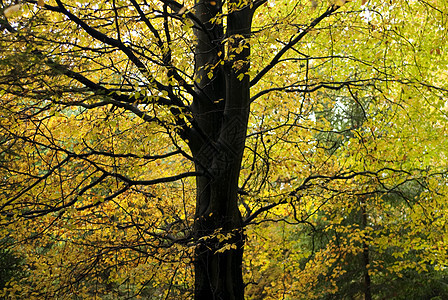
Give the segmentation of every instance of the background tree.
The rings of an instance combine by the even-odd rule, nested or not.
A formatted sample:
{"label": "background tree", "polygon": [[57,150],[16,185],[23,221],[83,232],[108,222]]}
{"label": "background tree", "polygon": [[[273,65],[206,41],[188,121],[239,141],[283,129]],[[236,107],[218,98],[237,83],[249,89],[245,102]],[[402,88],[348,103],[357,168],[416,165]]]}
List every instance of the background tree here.
{"label": "background tree", "polygon": [[[424,252],[414,265],[405,260],[395,266],[397,272],[405,268],[419,269],[425,259],[440,268],[445,265],[443,229],[416,240],[429,221],[436,226],[444,210],[446,129],[445,76],[441,70],[447,56],[443,51],[444,5],[420,1],[391,3],[331,1],[217,1],[203,0],[179,2],[171,0],[149,1],[27,1],[18,3],[3,1],[1,49],[1,135],[9,138],[2,149],[19,144],[18,151],[3,150],[2,178],[8,178],[1,195],[2,231],[11,240],[10,248],[25,254],[26,277],[11,281],[4,293],[11,297],[61,297],[69,294],[83,299],[92,295],[111,297],[191,298],[200,299],[243,299],[246,280],[249,296],[265,295],[277,299],[285,296],[310,298],[336,293],[344,259],[374,245],[381,250],[392,233],[394,218],[384,217],[388,213],[408,221],[413,216],[405,239],[395,241],[404,247],[412,239]],[[423,190],[421,201],[410,203],[410,210],[394,209],[383,202],[383,196],[396,192],[406,182],[417,182]],[[325,230],[329,237],[317,252],[287,239],[287,233],[306,226]],[[366,219],[358,231],[344,225],[360,198],[365,200]],[[376,223],[383,223],[384,236],[367,234]],[[257,235],[282,243],[262,245]],[[290,260],[283,268],[269,266],[277,261]],[[352,240],[339,244],[335,232]],[[440,247],[427,247],[427,241],[440,241]],[[325,289],[310,290],[325,281]],[[278,278],[265,277],[273,269]],[[244,244],[249,251],[243,264]],[[373,267],[363,264],[365,275]],[[277,234],[269,237],[271,227]]]}

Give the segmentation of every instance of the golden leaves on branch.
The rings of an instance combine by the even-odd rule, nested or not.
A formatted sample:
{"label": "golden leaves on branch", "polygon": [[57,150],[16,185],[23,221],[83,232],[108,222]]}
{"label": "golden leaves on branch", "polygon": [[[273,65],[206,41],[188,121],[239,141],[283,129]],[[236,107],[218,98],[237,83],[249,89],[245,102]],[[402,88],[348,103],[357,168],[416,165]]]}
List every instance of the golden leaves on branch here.
{"label": "golden leaves on branch", "polygon": [[[344,6],[347,2],[350,2],[350,0],[332,0],[328,2],[332,5],[334,5],[340,7]],[[311,7],[314,11],[318,6],[319,2],[318,0],[312,0],[310,1],[311,5]],[[367,0],[361,0],[361,5],[365,5],[367,2]]]}
{"label": "golden leaves on branch", "polygon": [[338,6],[342,6],[348,1],[344,0],[335,0],[334,3],[334,5]]}

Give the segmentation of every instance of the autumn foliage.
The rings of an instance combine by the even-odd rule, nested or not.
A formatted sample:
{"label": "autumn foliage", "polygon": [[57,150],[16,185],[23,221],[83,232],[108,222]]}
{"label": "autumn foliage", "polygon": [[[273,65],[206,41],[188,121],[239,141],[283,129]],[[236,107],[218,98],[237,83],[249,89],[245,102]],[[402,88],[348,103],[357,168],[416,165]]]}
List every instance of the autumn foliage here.
{"label": "autumn foliage", "polygon": [[446,224],[448,183],[447,156],[448,142],[447,1],[388,1],[230,0],[226,1],[122,0],[100,1],[44,0],[0,1],[0,270],[0,294],[7,299],[444,299],[448,297],[448,229]]}

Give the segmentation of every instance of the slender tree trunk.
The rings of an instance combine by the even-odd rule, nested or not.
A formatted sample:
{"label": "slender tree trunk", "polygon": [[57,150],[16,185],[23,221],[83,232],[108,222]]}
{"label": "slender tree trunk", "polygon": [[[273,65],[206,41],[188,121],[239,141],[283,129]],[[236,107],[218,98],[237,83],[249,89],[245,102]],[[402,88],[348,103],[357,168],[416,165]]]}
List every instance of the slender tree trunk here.
{"label": "slender tree trunk", "polygon": [[224,299],[229,300],[244,300],[244,284],[242,276],[242,264],[244,240],[243,224],[237,201],[238,181],[243,153],[249,114],[250,99],[248,70],[249,44],[245,38],[249,38],[253,9],[249,7],[230,12],[227,17],[227,29],[225,33],[222,22],[212,22],[222,11],[222,1],[212,1],[203,0],[196,1],[195,14],[205,27],[196,30],[197,42],[195,56],[197,83],[196,87],[197,95],[193,101],[192,109],[197,125],[197,140],[189,142],[196,164],[196,169],[207,175],[197,178],[197,197],[195,223],[195,236],[198,241],[194,260],[195,276],[195,299],[200,300]]}
{"label": "slender tree trunk", "polygon": [[[368,244],[365,242],[363,242],[363,254],[362,252],[363,259],[364,281],[364,290],[365,300],[372,300],[371,287],[371,279],[369,274],[368,267],[370,265],[369,248]],[[367,225],[367,218],[366,203],[365,199],[363,199],[361,205],[362,203],[362,229],[365,229]]]}

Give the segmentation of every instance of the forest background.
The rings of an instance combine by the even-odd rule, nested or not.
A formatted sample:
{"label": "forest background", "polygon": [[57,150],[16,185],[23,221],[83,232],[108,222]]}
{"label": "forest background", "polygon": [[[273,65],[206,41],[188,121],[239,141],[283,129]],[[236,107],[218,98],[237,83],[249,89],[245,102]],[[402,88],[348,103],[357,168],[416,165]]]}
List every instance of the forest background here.
{"label": "forest background", "polygon": [[0,292],[5,299],[428,299],[448,299],[447,170],[447,36],[448,0],[343,1],[285,0],[114,0],[108,1],[64,0],[0,0]]}

